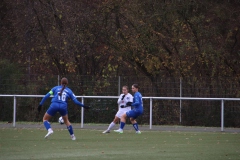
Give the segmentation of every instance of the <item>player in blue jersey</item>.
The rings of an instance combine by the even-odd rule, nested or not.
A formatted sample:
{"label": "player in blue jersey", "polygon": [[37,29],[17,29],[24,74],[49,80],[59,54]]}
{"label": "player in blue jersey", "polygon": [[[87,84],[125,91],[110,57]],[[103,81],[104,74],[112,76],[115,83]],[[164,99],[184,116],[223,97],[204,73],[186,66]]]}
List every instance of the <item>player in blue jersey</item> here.
{"label": "player in blue jersey", "polygon": [[120,128],[118,130],[114,130],[114,132],[123,133],[123,129],[125,125],[127,117],[131,119],[130,120],[133,126],[136,131],[137,134],[141,134],[140,130],[138,129],[138,125],[136,119],[139,116],[143,114],[143,107],[142,96],[140,92],[139,91],[138,92],[139,88],[137,84],[133,84],[132,87],[132,91],[134,94],[134,96],[133,103],[129,102],[126,105],[135,107],[131,110],[122,115],[121,119]]}
{"label": "player in blue jersey", "polygon": [[78,105],[87,109],[89,109],[89,106],[86,106],[79,102],[76,98],[74,94],[71,89],[67,87],[68,82],[67,78],[62,78],[61,80],[61,84],[60,86],[56,86],[49,91],[45,96],[40,103],[38,107],[38,110],[40,113],[42,106],[46,100],[47,99],[52,95],[53,97],[51,101],[51,105],[50,106],[46,112],[43,118],[43,122],[45,127],[48,132],[45,137],[46,138],[52,134],[53,134],[53,131],[49,122],[50,118],[56,114],[58,112],[60,113],[65,123],[70,134],[72,140],[75,140],[76,138],[74,135],[72,126],[68,119],[67,106],[67,102],[69,98],[73,100],[74,103]]}

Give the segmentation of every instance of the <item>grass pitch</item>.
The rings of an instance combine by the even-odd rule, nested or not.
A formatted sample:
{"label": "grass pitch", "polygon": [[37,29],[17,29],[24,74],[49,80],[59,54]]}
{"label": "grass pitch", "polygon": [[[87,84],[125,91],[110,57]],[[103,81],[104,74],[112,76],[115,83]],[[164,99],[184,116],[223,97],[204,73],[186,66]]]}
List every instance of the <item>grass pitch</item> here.
{"label": "grass pitch", "polygon": [[65,129],[55,129],[53,134],[47,139],[43,138],[47,132],[44,128],[39,129],[33,128],[28,129],[10,128],[2,128],[0,131],[0,160],[14,160],[37,159],[42,160],[46,159],[57,160],[83,160],[107,160],[111,159],[116,160],[158,160],[165,159],[170,160],[174,159],[181,160],[193,160],[197,159],[202,160],[213,160],[240,159],[240,134],[234,133],[207,132],[202,133],[196,132],[171,132],[143,131],[141,135],[137,135],[133,130],[126,130],[123,134],[119,134],[112,132],[109,134],[103,134],[98,130],[75,129],[74,131],[77,138],[77,141],[72,141],[67,130]]}

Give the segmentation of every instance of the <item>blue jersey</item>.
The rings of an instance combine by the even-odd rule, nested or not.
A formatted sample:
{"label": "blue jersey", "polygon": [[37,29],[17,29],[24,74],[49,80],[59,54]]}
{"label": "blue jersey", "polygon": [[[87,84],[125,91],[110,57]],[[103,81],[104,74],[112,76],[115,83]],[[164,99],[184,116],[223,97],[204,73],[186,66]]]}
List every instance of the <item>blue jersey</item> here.
{"label": "blue jersey", "polygon": [[59,95],[60,92],[63,86],[55,86],[55,87],[51,89],[49,93],[51,94],[49,95],[53,95],[53,97],[51,101],[51,102],[55,102],[67,104],[67,102],[69,98],[73,100],[77,98],[76,97],[72,91],[72,90],[67,87],[63,90],[61,95]]}
{"label": "blue jersey", "polygon": [[84,105],[77,100],[76,97],[70,88],[67,87],[63,90],[61,95],[58,94],[60,93],[63,86],[56,86],[52,88],[45,96],[40,103],[40,105],[44,105],[43,104],[47,98],[51,96],[52,94],[53,96],[53,97],[51,101],[53,103],[61,103],[67,105],[67,102],[69,98],[72,99],[74,103],[80,106],[84,107]]}
{"label": "blue jersey", "polygon": [[133,102],[131,106],[134,106],[134,110],[141,112],[143,112],[143,105],[142,96],[140,92],[136,92],[134,95],[134,97]]}

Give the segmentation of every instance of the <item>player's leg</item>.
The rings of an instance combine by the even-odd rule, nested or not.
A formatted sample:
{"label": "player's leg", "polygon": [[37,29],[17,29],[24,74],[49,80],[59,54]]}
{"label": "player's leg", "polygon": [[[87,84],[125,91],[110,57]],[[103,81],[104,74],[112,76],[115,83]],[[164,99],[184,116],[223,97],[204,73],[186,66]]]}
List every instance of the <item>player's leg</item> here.
{"label": "player's leg", "polygon": [[111,127],[112,129],[115,125],[115,124],[119,122],[120,119],[117,115],[119,114],[116,114],[116,115],[114,119],[109,125],[108,129],[101,133],[110,133]]}
{"label": "player's leg", "polygon": [[133,126],[136,131],[137,134],[141,134],[141,133],[138,127],[138,123],[137,123],[136,119],[131,117],[130,120]]}
{"label": "player's leg", "polygon": [[49,120],[50,120],[52,116],[50,115],[46,112],[44,115],[43,119],[43,123],[46,129],[47,130],[51,129],[51,124],[50,126]]}
{"label": "player's leg", "polygon": [[52,116],[54,116],[57,110],[56,109],[55,105],[53,104],[51,104],[49,108],[45,114],[44,115],[43,119],[43,123],[45,127],[48,132],[45,136],[45,138],[49,137],[52,133],[53,135],[53,131],[49,122],[49,120],[50,120]]}
{"label": "player's leg", "polygon": [[[68,118],[68,114],[64,114],[66,115],[62,116],[63,119],[65,124],[66,125],[72,140],[76,140],[76,138],[73,131],[73,128]],[[60,114],[62,115],[61,112]]]}
{"label": "player's leg", "polygon": [[132,111],[130,111],[125,113],[121,116],[120,128],[118,130],[114,130],[114,132],[123,133],[123,129],[125,125],[126,121],[126,120],[128,116],[127,114],[130,112]]}
{"label": "player's leg", "polygon": [[125,125],[126,121],[126,120],[128,116],[127,117],[127,113],[126,113],[122,115],[120,125],[120,129],[124,130],[123,129]]}
{"label": "player's leg", "polygon": [[67,105],[63,104],[61,104],[60,103],[59,108],[58,110],[64,121],[65,126],[66,125],[72,140],[76,140],[76,138],[73,131],[73,128],[68,118]]}

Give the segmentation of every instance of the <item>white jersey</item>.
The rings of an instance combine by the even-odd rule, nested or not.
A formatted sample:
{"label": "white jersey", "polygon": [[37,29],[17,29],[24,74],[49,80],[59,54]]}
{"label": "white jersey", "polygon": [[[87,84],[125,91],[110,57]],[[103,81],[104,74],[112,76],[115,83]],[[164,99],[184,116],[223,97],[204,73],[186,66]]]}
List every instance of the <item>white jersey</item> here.
{"label": "white jersey", "polygon": [[[123,105],[126,106],[126,103],[129,102],[133,102],[133,97],[132,95],[128,93],[127,95],[121,94],[117,102],[118,104],[119,109],[115,116],[119,118],[121,118],[122,115],[128,111],[132,110],[131,109],[130,105],[129,107],[122,108],[119,106]],[[124,98],[122,97],[124,96]]]}
{"label": "white jersey", "polygon": [[[129,102],[133,102],[133,96],[129,93],[126,95],[125,96],[123,95],[125,94],[121,94],[119,97],[118,101],[117,101],[119,109],[120,110],[124,111],[128,111],[131,110],[131,106],[124,108],[119,107],[123,105],[126,106],[126,103]],[[123,99],[123,96],[125,97]]]}

